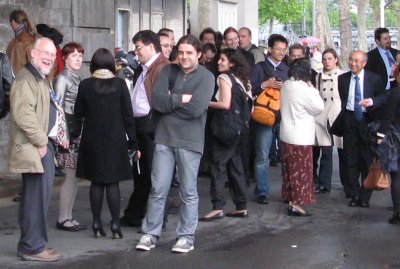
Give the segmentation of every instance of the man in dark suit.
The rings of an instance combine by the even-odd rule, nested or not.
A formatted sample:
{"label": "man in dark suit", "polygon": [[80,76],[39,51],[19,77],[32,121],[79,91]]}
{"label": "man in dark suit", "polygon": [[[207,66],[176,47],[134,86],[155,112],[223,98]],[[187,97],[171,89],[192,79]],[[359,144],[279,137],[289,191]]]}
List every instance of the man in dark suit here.
{"label": "man in dark suit", "polygon": [[388,28],[377,28],[374,33],[374,36],[377,47],[368,52],[368,60],[365,69],[375,73],[379,75],[384,83],[386,90],[390,90],[392,88],[396,86],[396,81],[392,75],[391,77],[393,66],[394,68],[397,50],[391,47],[391,40]]}
{"label": "man in dark suit", "polygon": [[[369,147],[368,136],[369,132],[367,124],[380,118],[380,109],[386,102],[387,97],[385,93],[385,87],[380,77],[374,73],[364,69],[367,61],[367,54],[361,51],[354,51],[349,55],[348,64],[351,71],[343,74],[338,77],[338,86],[340,97],[342,104],[342,111],[340,117],[343,130],[344,151],[347,158],[347,168],[349,183],[348,190],[351,196],[351,200],[349,206],[353,207],[357,206],[364,207],[369,207],[369,202],[372,192],[365,189],[362,184],[368,173],[369,166],[371,162],[371,156]],[[359,180],[361,174],[361,185]]]}

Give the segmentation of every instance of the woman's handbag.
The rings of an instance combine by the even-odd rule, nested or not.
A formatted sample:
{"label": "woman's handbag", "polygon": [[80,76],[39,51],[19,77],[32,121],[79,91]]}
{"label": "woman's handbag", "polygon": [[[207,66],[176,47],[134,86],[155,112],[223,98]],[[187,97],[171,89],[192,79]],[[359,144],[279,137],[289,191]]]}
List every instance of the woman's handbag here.
{"label": "woman's handbag", "polygon": [[374,159],[370,166],[368,175],[363,184],[364,188],[371,190],[382,190],[386,189],[390,187],[390,181],[388,175],[388,174],[382,172],[381,168],[381,164],[380,160],[376,159]]}

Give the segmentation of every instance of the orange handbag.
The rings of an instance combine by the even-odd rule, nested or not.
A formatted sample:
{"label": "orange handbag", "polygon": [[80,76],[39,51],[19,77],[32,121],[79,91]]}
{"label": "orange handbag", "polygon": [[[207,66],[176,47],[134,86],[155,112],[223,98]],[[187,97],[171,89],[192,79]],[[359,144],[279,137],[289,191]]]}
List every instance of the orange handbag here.
{"label": "orange handbag", "polygon": [[374,159],[370,166],[368,175],[364,182],[363,183],[364,188],[371,190],[382,190],[386,189],[390,187],[390,181],[389,177],[387,173],[382,172],[381,168],[381,164],[380,160],[376,159]]}

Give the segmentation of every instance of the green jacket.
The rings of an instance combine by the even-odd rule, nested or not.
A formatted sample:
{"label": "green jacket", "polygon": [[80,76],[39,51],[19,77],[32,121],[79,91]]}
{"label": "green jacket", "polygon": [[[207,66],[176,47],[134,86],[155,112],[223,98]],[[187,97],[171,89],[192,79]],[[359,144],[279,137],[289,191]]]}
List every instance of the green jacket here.
{"label": "green jacket", "polygon": [[43,173],[44,171],[38,149],[38,145],[47,145],[48,141],[49,109],[50,111],[50,90],[51,84],[50,80],[44,79],[32,64],[28,63],[21,70],[17,75],[15,80],[11,88],[10,95],[11,113],[12,119],[10,139],[10,158],[9,167],[11,172],[18,173]]}

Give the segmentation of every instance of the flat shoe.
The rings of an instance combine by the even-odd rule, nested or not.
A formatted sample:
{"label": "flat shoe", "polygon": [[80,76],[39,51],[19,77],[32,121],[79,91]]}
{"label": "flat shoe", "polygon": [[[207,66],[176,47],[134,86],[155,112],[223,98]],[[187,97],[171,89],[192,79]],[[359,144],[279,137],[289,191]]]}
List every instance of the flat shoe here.
{"label": "flat shoe", "polygon": [[302,212],[295,208],[291,206],[289,206],[288,210],[288,214],[289,216],[302,217],[306,217],[311,216],[311,214],[307,212]]}
{"label": "flat shoe", "polygon": [[57,253],[58,252],[53,249],[46,249],[40,253],[36,254],[29,255],[27,254],[18,253],[18,255],[22,260],[27,261],[34,261],[51,262],[60,260],[61,256],[61,254]]}
{"label": "flat shoe", "polygon": [[248,212],[247,211],[243,211],[241,212],[237,212],[227,213],[226,216],[229,217],[240,218],[244,218],[248,216]]}
{"label": "flat shoe", "polygon": [[204,222],[209,222],[224,218],[224,213],[222,210],[221,212],[214,215],[210,217],[203,217],[199,218],[199,221]]}
{"label": "flat shoe", "polygon": [[66,231],[76,232],[82,230],[78,228],[80,227],[73,225],[75,226],[66,226],[64,225],[65,223],[71,221],[67,219],[62,222],[61,223],[57,221],[56,225],[56,229]]}

